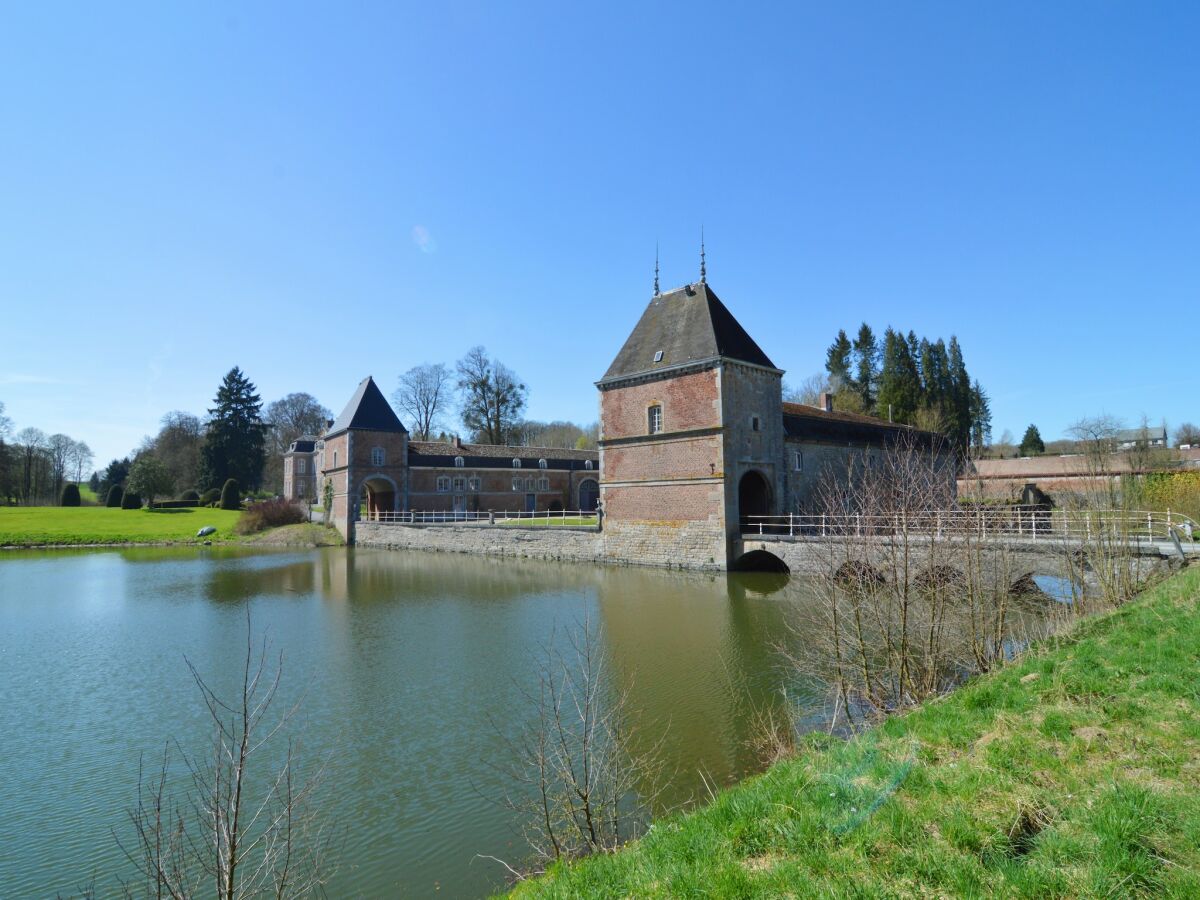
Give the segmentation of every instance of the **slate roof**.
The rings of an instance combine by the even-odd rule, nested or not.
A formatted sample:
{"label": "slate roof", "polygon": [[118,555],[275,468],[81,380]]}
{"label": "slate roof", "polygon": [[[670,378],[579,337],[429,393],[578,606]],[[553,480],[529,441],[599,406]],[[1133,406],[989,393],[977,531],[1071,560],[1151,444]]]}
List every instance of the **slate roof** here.
{"label": "slate roof", "polygon": [[[599,384],[630,376],[704,360],[722,358],[750,363],[772,369],[777,368],[720,300],[710,286],[702,282],[685,286],[654,297]],[[654,360],[660,350],[662,358]]]}
{"label": "slate roof", "polygon": [[367,376],[358,386],[353,396],[325,434],[326,439],[349,429],[401,433],[406,433],[406,430],[371,376]]}
{"label": "slate roof", "polygon": [[314,451],[317,438],[310,435],[301,435],[289,445],[288,453],[309,453]]}
{"label": "slate roof", "polygon": [[933,446],[940,442],[940,437],[933,433],[920,430],[904,424],[891,423],[875,417],[852,412],[830,411],[802,404],[784,402],[782,406],[785,437],[833,440],[861,441],[894,440],[899,434],[911,434],[923,445]]}
{"label": "slate roof", "polygon": [[463,443],[459,445],[447,442],[409,440],[409,452],[425,456],[452,457],[498,458],[510,461],[514,458],[538,460],[544,458],[548,460],[598,460],[600,453],[596,450],[586,450],[500,445]]}

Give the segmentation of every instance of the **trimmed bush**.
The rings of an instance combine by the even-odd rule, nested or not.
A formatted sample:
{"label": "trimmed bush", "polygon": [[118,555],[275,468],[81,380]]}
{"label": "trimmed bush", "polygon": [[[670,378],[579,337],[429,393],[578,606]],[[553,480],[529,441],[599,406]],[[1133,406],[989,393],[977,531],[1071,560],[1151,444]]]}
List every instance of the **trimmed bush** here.
{"label": "trimmed bush", "polygon": [[245,535],[274,527],[303,523],[307,518],[302,508],[298,505],[285,500],[280,499],[264,501],[251,505],[238,521],[234,530]]}
{"label": "trimmed bush", "polygon": [[239,485],[235,479],[230,478],[226,481],[221,490],[220,497],[220,508],[226,510],[239,510],[241,505]]}
{"label": "trimmed bush", "polygon": [[121,508],[123,499],[124,491],[122,486],[118,484],[113,484],[109,490],[106,499],[106,508]]}
{"label": "trimmed bush", "polygon": [[81,498],[78,485],[74,483],[66,483],[63,488],[60,500],[60,505],[64,507],[79,507],[81,504]]}
{"label": "trimmed bush", "polygon": [[199,493],[196,490],[192,489],[182,493],[178,499],[182,501],[194,501],[199,502],[201,498]]}
{"label": "trimmed bush", "polygon": [[120,508],[125,510],[130,509],[140,509],[142,505],[142,500],[139,494],[134,491],[125,491],[122,498]]}
{"label": "trimmed bush", "polygon": [[199,498],[201,506],[211,506],[219,501],[221,493],[219,489],[214,488],[205,491]]}

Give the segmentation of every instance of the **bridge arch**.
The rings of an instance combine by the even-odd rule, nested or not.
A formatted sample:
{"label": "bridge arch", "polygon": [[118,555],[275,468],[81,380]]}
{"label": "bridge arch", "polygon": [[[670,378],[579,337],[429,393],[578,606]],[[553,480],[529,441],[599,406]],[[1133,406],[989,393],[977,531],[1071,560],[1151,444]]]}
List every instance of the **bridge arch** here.
{"label": "bridge arch", "polygon": [[784,560],[769,551],[762,549],[755,549],[743,554],[732,563],[731,570],[742,572],[766,572],[784,574],[790,574],[790,568]]}

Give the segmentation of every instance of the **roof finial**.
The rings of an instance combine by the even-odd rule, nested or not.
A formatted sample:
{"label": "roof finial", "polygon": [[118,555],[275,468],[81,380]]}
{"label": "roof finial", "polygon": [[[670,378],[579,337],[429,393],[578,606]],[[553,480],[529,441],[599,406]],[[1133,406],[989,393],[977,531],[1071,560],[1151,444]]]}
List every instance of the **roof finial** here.
{"label": "roof finial", "polygon": [[653,295],[657,297],[660,295],[659,274],[659,246],[657,241],[656,244],[656,250],[655,269]]}
{"label": "roof finial", "polygon": [[704,230],[702,224],[701,233],[700,264],[700,282],[706,285],[705,247],[704,244]]}

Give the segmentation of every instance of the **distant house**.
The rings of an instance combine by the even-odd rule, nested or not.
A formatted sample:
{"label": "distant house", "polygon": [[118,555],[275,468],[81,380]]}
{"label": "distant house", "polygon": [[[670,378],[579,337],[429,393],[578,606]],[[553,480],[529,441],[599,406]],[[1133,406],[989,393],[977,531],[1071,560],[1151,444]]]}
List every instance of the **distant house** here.
{"label": "distant house", "polygon": [[1143,428],[1125,429],[1118,432],[1115,437],[1115,442],[1118,450],[1128,450],[1140,447],[1155,448],[1164,448],[1168,447],[1166,427],[1160,426],[1148,426]]}

